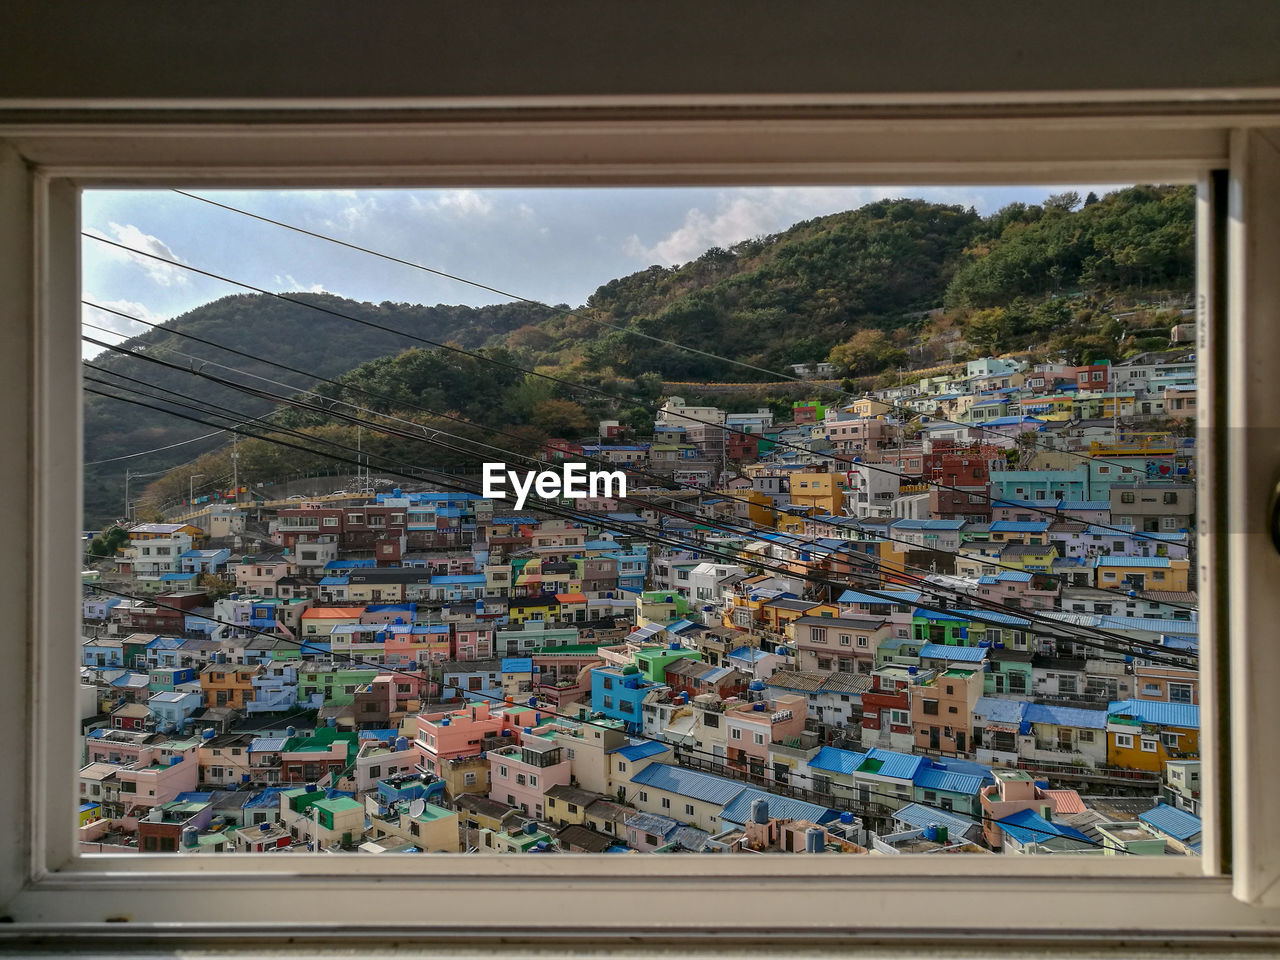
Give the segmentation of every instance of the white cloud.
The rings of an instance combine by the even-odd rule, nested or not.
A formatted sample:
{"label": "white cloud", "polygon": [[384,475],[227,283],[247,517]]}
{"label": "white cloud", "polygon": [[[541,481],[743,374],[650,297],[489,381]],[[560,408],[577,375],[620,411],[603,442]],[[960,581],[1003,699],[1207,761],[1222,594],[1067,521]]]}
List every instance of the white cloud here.
{"label": "white cloud", "polygon": [[968,205],[974,202],[977,194],[963,190],[878,187],[789,187],[781,188],[724,191],[718,195],[715,209],[710,214],[697,206],[688,210],[681,225],[651,245],[645,244],[638,235],[630,235],[623,241],[622,250],[626,255],[652,263],[675,265],[694,259],[713,246],[727,247],[750,238],[781,231],[798,221],[839,211],[854,209],[875,200],[895,196],[923,196],[930,201]]}
{"label": "white cloud", "polygon": [[[147,322],[141,323],[87,304],[82,304],[82,323],[94,325],[84,329],[84,334],[97,340],[114,344],[144,333],[152,328],[146,324],[162,324],[169,318],[153,311],[143,303],[124,299],[106,300],[85,294],[84,299],[101,306]],[[104,349],[92,343],[83,343],[83,356],[90,358]],[[106,328],[110,333],[98,328]]]}
{"label": "white cloud", "polygon": [[[133,250],[127,250],[106,243],[97,245],[108,257],[123,262],[130,262],[140,266],[154,283],[161,286],[184,286],[189,282],[188,272],[177,265],[185,263],[169,246],[157,237],[146,233],[134,225],[109,222],[110,235],[91,227],[84,231],[92,236],[114,241]],[[163,260],[174,261],[167,264]]]}
{"label": "white cloud", "polygon": [[415,208],[421,210],[447,213],[457,217],[486,217],[494,211],[495,205],[492,197],[472,189],[445,190],[429,201],[424,201],[415,196],[411,199]]}
{"label": "white cloud", "polygon": [[327,231],[343,231],[351,233],[371,223],[383,209],[376,197],[368,197],[358,200],[353,193],[350,198],[355,201],[346,206],[336,214],[321,220],[321,226]]}
{"label": "white cloud", "polygon": [[299,291],[316,293],[335,292],[328,289],[321,283],[307,284],[296,279],[292,274],[287,273],[283,275],[276,274],[273,279],[276,285],[280,288],[279,292],[299,292]]}

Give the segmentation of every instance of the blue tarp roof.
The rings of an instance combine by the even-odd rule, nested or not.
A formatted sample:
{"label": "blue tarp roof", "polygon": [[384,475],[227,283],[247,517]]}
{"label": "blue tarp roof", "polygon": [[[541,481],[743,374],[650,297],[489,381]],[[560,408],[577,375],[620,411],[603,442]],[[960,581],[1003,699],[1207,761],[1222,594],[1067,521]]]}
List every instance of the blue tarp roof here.
{"label": "blue tarp roof", "polygon": [[524,657],[515,658],[510,657],[501,659],[501,671],[505,673],[531,673],[533,669],[532,658]]}
{"label": "blue tarp roof", "polygon": [[319,586],[328,586],[349,585],[349,578],[345,576],[332,576],[321,578]]}
{"label": "blue tarp roof", "polygon": [[1028,809],[998,819],[999,824],[1006,834],[1023,844],[1043,843],[1058,837],[1079,841],[1083,845],[1091,847],[1097,846],[1085,834],[1067,825],[1048,821],[1032,810]]}
{"label": "blue tarp roof", "polygon": [[990,524],[989,530],[994,533],[1003,532],[1028,533],[1042,533],[1048,530],[1049,521],[997,521]]}

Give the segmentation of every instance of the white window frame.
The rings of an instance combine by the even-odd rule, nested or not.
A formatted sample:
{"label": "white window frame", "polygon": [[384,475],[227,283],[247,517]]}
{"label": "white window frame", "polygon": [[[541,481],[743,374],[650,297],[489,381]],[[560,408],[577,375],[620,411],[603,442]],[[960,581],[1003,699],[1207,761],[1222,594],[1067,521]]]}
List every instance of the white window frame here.
{"label": "white window frame", "polygon": [[[421,899],[435,908],[411,924],[441,936],[489,928],[492,899],[466,888],[485,883],[506,903],[503,932],[600,931],[618,895],[639,894],[662,926],[734,931],[844,929],[838,905],[860,896],[877,896],[879,929],[1010,947],[1010,918],[1037,935],[1077,934],[1081,916],[1093,931],[1226,940],[1226,933],[1266,933],[1280,926],[1280,822],[1268,814],[1277,779],[1259,731],[1280,730],[1280,699],[1249,679],[1280,670],[1280,652],[1258,642],[1280,615],[1273,548],[1260,529],[1280,460],[1272,444],[1247,443],[1248,430],[1210,431],[1216,422],[1269,428],[1280,410],[1280,380],[1269,373],[1280,353],[1280,280],[1272,266],[1280,249],[1280,134],[1255,128],[1280,122],[1276,103],[1241,87],[1218,99],[1144,87],[1145,58],[1099,53],[1087,63],[1088,88],[1130,91],[1122,95],[1001,93],[717,99],[659,96],[646,108],[624,98],[493,101],[479,123],[457,123],[455,101],[378,102],[410,113],[409,121],[344,114],[333,93],[294,107],[289,127],[237,101],[177,102],[164,120],[127,119],[105,126],[52,115],[0,126],[0,287],[10,292],[6,351],[0,351],[0,384],[14,392],[0,430],[5,449],[30,453],[0,460],[0,482],[11,505],[9,550],[0,565],[11,608],[28,611],[29,627],[0,638],[10,661],[30,668],[0,672],[0,744],[17,775],[0,779],[0,803],[19,827],[0,835],[0,896],[12,933],[34,928],[146,937],[167,925],[171,936],[216,931],[227,916],[281,936],[329,931],[334,895],[361,906],[342,924],[367,944],[370,930],[406,927],[402,903]],[[1213,291],[1214,233],[1199,233],[1200,331],[1198,390],[1224,400],[1197,411],[1206,469],[1199,476],[1201,605],[1204,859],[1125,857],[782,858],[753,896],[726,882],[724,858],[624,858],[593,854],[520,861],[483,857],[191,857],[136,854],[125,860],[73,857],[77,724],[66,686],[76,675],[77,555],[78,512],[64,507],[80,501],[78,363],[78,187],[105,184],[243,185],[560,183],[591,182],[1036,182],[1199,181],[1199,223],[1211,223],[1211,197],[1228,196],[1226,310]],[[969,12],[938,13],[909,36],[915,47],[937,37],[976,70],[987,60],[962,41]],[[1194,39],[1194,56],[1160,49],[1159,60],[1220,76],[1241,47]],[[869,43],[866,66],[910,90],[922,59],[886,65]],[[738,59],[768,74],[767,58],[736,49],[697,58],[707,76]],[[553,908],[562,888],[553,879],[587,876],[572,920]],[[1138,10],[1130,27],[1102,26],[1124,44],[1154,25]],[[1231,834],[1219,788],[1219,766],[1231,771]],[[460,84],[502,74],[480,57]],[[925,889],[935,892],[923,934],[917,905]],[[326,59],[313,68],[355,83],[342,65]],[[1230,691],[1230,727],[1217,723],[1221,697]],[[197,84],[236,71],[187,70]],[[1015,88],[1038,84],[1006,63]],[[1193,15],[1188,10],[1162,10],[1161,21]],[[529,57],[545,63],[547,52],[530,42]],[[888,876],[903,896],[882,897]],[[1128,59],[1130,85],[1115,85]],[[805,79],[802,61],[782,64]],[[1237,116],[1234,100],[1254,103]],[[1226,183],[1207,171],[1228,168]],[[1215,673],[1229,652],[1229,673]]]}

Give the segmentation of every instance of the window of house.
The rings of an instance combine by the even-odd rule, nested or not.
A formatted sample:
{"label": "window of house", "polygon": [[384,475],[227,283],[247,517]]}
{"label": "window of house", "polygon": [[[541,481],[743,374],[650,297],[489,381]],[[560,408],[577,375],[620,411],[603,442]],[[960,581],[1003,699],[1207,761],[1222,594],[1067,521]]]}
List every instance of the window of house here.
{"label": "window of house", "polygon": [[1117,748],[1124,749],[1131,749],[1134,744],[1134,739],[1133,735],[1116,733],[1115,736],[1115,744]]}

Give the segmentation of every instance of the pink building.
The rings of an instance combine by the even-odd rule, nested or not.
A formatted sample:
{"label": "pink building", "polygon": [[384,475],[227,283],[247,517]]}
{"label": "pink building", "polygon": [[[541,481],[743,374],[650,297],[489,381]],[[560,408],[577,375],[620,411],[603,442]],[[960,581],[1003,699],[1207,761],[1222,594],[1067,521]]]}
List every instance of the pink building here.
{"label": "pink building", "polygon": [[238,562],[231,565],[238,590],[262,597],[276,597],[276,585],[283,578],[297,575],[296,565],[286,556],[279,554],[269,555],[245,556]]}
{"label": "pink building", "polygon": [[749,768],[753,773],[763,774],[768,768],[769,745],[798,737],[804,731],[807,712],[807,700],[804,696],[788,694],[769,701],[746,702],[726,709],[724,716],[729,767]]}
{"label": "pink building", "polygon": [[544,799],[547,790],[554,786],[570,784],[571,764],[564,754],[564,750],[553,737],[525,733],[521,743],[489,752],[487,756],[490,764],[490,799],[518,808],[525,814],[541,818],[544,814]]}
{"label": "pink building", "polygon": [[1078,793],[1069,789],[1048,789],[1039,785],[1030,773],[1018,770],[1004,770],[996,768],[992,772],[997,783],[981,788],[979,795],[984,820],[983,827],[984,840],[991,849],[999,850],[1003,843],[1003,834],[999,820],[1025,810],[1031,810],[1050,820],[1056,815],[1082,812],[1085,807]]}
{"label": "pink building", "polygon": [[452,623],[452,659],[462,661],[486,660],[492,658],[494,629],[492,625],[475,621],[462,621]]}
{"label": "pink building", "polygon": [[[137,830],[137,820],[151,809],[175,798],[179,793],[196,789],[199,773],[198,740],[172,740],[156,735],[144,735],[122,731],[95,731],[86,738],[86,749],[89,765],[86,770],[95,769],[101,774],[93,778],[100,786],[103,815],[127,831]],[[86,778],[82,776],[82,793],[86,790]]]}
{"label": "pink building", "polygon": [[525,708],[492,709],[488,702],[476,702],[455,711],[418,716],[415,744],[419,757],[419,771],[441,776],[442,763],[452,759],[478,755],[486,738],[496,736],[519,736],[522,719],[533,721],[537,711]]}

